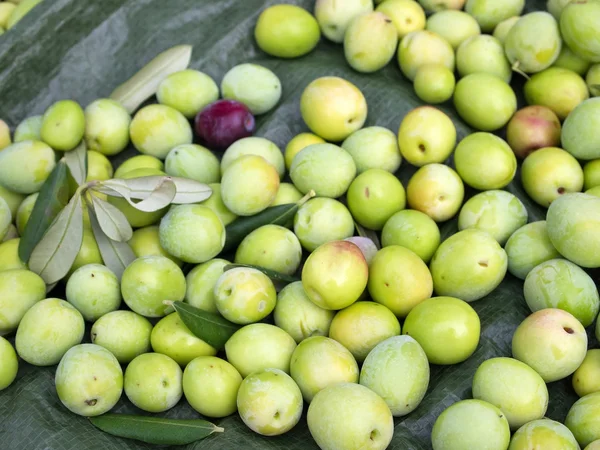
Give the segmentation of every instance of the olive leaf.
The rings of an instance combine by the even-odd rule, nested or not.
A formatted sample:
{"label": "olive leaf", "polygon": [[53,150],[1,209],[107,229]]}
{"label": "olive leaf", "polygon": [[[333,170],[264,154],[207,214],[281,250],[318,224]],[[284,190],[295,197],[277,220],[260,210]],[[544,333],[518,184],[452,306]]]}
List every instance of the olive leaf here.
{"label": "olive leaf", "polygon": [[202,310],[182,301],[172,301],[164,300],[164,304],[174,308],[183,322],[194,335],[218,350],[223,350],[226,342],[240,327],[219,315]]}
{"label": "olive leaf", "polygon": [[92,230],[100,251],[104,263],[120,280],[123,273],[127,266],[137,258],[128,243],[114,240],[105,235],[100,225],[94,209],[90,208],[88,211]]}
{"label": "olive leaf", "polygon": [[37,273],[48,284],[55,283],[64,277],[68,272],[76,258],[81,246],[83,238],[83,217],[82,194],[78,191],[56,218],[48,229],[46,233],[34,249],[28,262],[30,270]]}
{"label": "olive leaf", "polygon": [[362,237],[368,238],[373,241],[373,242],[378,250],[381,249],[381,246],[379,238],[376,231],[368,229],[362,226],[355,221],[354,223],[355,225],[356,230],[359,236]]}
{"label": "olive leaf", "polygon": [[63,157],[68,167],[71,174],[79,186],[85,182],[87,175],[87,147],[84,140],[82,140],[79,145],[72,150],[64,153]]}
{"label": "olive leaf", "polygon": [[[160,176],[148,176],[131,179],[113,179],[104,181],[95,185],[93,189],[103,193],[107,195],[121,197],[125,199],[129,204],[140,211],[149,212],[156,211],[166,207],[171,203],[175,196],[176,188],[170,177]],[[134,199],[142,199],[135,203]]]}
{"label": "olive leaf", "polygon": [[296,203],[279,205],[270,207],[254,215],[250,216],[240,217],[235,220],[226,226],[226,241],[222,253],[229,251],[238,246],[243,239],[251,232],[260,227],[269,224],[284,226],[293,219],[300,206],[301,206],[317,194],[312,190]]}
{"label": "olive leaf", "polygon": [[106,236],[114,241],[125,242],[129,241],[131,239],[133,232],[132,228],[124,214],[116,207],[108,202],[92,194],[92,205],[89,205],[94,211],[100,227]]}
{"label": "olive leaf", "polygon": [[138,440],[151,444],[174,445],[185,445],[205,438],[216,432],[223,432],[224,429],[202,419],[170,419],[155,417],[109,413],[89,418],[90,422],[99,429],[115,436]]}
{"label": "olive leaf", "polygon": [[159,54],[148,63],[128,80],[119,86],[111,93],[110,98],[117,101],[131,114],[145,101],[155,94],[161,81],[170,74],[186,69],[190,63],[192,51],[192,45],[178,45],[166,50]]}
{"label": "olive leaf", "polygon": [[171,203],[180,204],[197,203],[208,199],[212,194],[212,189],[207,185],[194,180],[181,177],[171,177],[171,180],[175,183],[176,189],[176,194]]}
{"label": "olive leaf", "polygon": [[[95,183],[91,188],[103,194],[125,198],[134,208],[145,211],[149,204],[153,205],[151,210],[161,209],[169,204],[184,204],[201,202],[212,196],[212,189],[207,185],[188,178],[164,176],[147,176],[129,179],[113,179]],[[133,202],[134,198],[143,202]],[[175,193],[172,195],[173,189]]]}
{"label": "olive leaf", "polygon": [[56,165],[53,170],[40,189],[38,196],[24,230],[19,243],[19,256],[22,261],[28,262],[33,250],[40,241],[53,221],[69,201],[69,188],[67,172],[67,166],[65,160],[60,160]]}
{"label": "olive leaf", "polygon": [[165,179],[170,180],[176,186],[176,193],[170,203],[183,204],[200,202],[210,197],[212,193],[212,189],[207,185],[194,180],[180,177],[162,176],[146,176],[142,177],[127,179],[113,179],[98,183],[98,185],[93,188],[108,195],[128,196],[131,199],[144,200],[151,196],[159,184]]}
{"label": "olive leaf", "polygon": [[251,268],[260,271],[268,277],[275,282],[280,282],[288,284],[293,282],[300,281],[300,278],[296,276],[284,274],[264,267],[254,265],[246,264],[228,264],[223,267],[223,272],[233,269],[238,268]]}
{"label": "olive leaf", "polygon": [[[174,200],[177,190],[175,183],[170,176],[146,176],[122,180],[133,195],[133,199],[137,193],[140,193],[141,202],[135,204],[135,207],[141,210],[138,206],[151,199],[157,205],[164,205],[160,209],[169,205]],[[144,194],[144,191],[148,191],[148,194]]]}

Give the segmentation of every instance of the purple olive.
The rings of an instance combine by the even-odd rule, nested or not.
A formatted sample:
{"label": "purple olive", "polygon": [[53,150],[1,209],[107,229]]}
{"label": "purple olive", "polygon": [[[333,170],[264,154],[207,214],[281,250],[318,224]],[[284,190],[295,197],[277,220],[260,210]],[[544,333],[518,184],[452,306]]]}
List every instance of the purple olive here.
{"label": "purple olive", "polygon": [[219,100],[207,106],[201,111],[197,115],[195,119],[195,131],[200,138],[209,147],[216,150],[224,150],[234,142],[242,138],[252,136],[255,128],[255,121],[254,117],[247,106],[242,103],[231,100]]}

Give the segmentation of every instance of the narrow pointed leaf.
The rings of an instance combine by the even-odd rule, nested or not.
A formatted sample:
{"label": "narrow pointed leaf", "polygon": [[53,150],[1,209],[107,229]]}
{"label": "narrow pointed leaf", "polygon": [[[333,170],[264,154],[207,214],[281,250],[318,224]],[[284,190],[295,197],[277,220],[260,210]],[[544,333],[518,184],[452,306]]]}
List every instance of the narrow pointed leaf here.
{"label": "narrow pointed leaf", "polygon": [[38,274],[48,284],[55,283],[65,276],[73,264],[81,247],[83,236],[83,213],[82,196],[77,193],[57,217],[33,251],[29,263],[29,268]]}
{"label": "narrow pointed leaf", "polygon": [[133,205],[137,210],[150,212],[161,209],[169,205],[175,197],[176,193],[176,186],[171,177],[159,176],[148,176],[123,180],[126,184],[132,193],[143,192],[144,189],[155,186],[147,197],[140,202]]}
{"label": "narrow pointed leaf", "polygon": [[150,197],[162,181],[163,179],[167,178],[173,182],[175,186],[175,194],[170,203],[180,204],[197,203],[207,199],[212,195],[212,189],[207,185],[193,180],[180,177],[149,176],[124,180],[118,179],[108,180],[94,187],[94,189],[99,191],[108,195],[124,197],[130,199],[144,200]]}
{"label": "narrow pointed leaf", "polygon": [[[115,196],[125,198],[128,203],[135,208],[141,211],[150,212],[161,209],[169,205],[175,197],[176,187],[170,177],[160,176],[146,176],[127,180],[121,179],[117,179],[107,180],[94,186],[95,190],[110,196]],[[142,200],[136,203],[134,199]]]}
{"label": "narrow pointed leaf", "polygon": [[128,80],[119,86],[111,93],[110,98],[119,102],[131,114],[145,101],[156,93],[158,86],[163,79],[169,75],[187,68],[191,59],[192,49],[192,45],[178,45],[164,51],[154,58]]}
{"label": "narrow pointed leaf", "polygon": [[100,227],[106,236],[113,240],[121,242],[126,242],[131,239],[133,232],[132,228],[124,214],[118,209],[118,208],[104,200],[92,194],[92,203],[94,211]]}
{"label": "narrow pointed leaf", "polygon": [[270,269],[259,266],[247,264],[229,264],[223,267],[224,272],[232,269],[237,268],[243,267],[250,268],[257,270],[263,273],[267,276],[273,281],[285,283],[289,284],[293,282],[300,281],[300,278],[296,276],[284,274]]}
{"label": "narrow pointed leaf", "polygon": [[226,342],[240,327],[219,315],[205,311],[183,302],[179,301],[173,302],[164,302],[175,309],[184,323],[193,334],[218,350],[223,350]]}
{"label": "narrow pointed leaf", "polygon": [[111,179],[103,181],[93,186],[93,189],[106,195],[120,197],[130,200],[143,200],[149,198],[157,188],[161,186],[165,178],[172,179],[172,177],[164,176],[145,176],[132,179]]}
{"label": "narrow pointed leaf", "polygon": [[28,262],[32,252],[43,236],[52,222],[69,201],[69,189],[67,173],[67,164],[62,160],[60,160],[42,186],[32,210],[31,214],[19,243],[19,256],[22,261]]}
{"label": "narrow pointed leaf", "polygon": [[381,245],[376,231],[368,229],[362,226],[356,222],[353,223],[355,223],[355,227],[359,236],[368,238],[372,240],[375,245],[377,249],[381,249]]}
{"label": "narrow pointed leaf", "polygon": [[236,247],[249,233],[262,226],[269,224],[284,226],[293,219],[300,206],[311,198],[315,196],[314,191],[310,191],[308,194],[296,203],[280,205],[270,207],[255,215],[238,218],[226,226],[226,241],[222,252],[226,252]]}
{"label": "narrow pointed leaf", "polygon": [[224,429],[202,419],[170,419],[155,417],[109,413],[89,418],[92,424],[101,430],[115,436],[137,440],[151,444],[168,445],[185,445],[205,438],[216,432],[223,432]]}
{"label": "narrow pointed leaf", "polygon": [[100,182],[92,186],[91,189],[100,193],[110,196],[124,198],[130,201],[133,199],[144,199],[150,197],[152,190],[157,186],[154,186],[150,189],[145,189],[141,192],[132,192],[123,179],[108,179]]}
{"label": "narrow pointed leaf", "polygon": [[170,177],[175,184],[176,188],[176,193],[172,203],[179,204],[197,203],[208,199],[212,194],[212,189],[207,185],[194,180],[180,177]]}
{"label": "narrow pointed leaf", "polygon": [[113,240],[106,236],[103,231],[93,210],[89,210],[89,215],[93,233],[99,248],[104,263],[120,280],[124,270],[128,265],[137,258],[128,243]]}
{"label": "narrow pointed leaf", "polygon": [[85,182],[87,175],[87,147],[83,139],[75,149],[64,153],[64,159],[68,167],[71,174],[79,186]]}

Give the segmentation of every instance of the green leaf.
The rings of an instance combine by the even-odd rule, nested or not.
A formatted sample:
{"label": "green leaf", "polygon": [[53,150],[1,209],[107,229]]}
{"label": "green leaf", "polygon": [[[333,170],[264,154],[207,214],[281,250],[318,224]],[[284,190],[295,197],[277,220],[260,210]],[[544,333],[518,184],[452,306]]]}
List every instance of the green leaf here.
{"label": "green leaf", "polygon": [[128,80],[115,89],[111,94],[110,98],[121,103],[130,114],[134,112],[141,104],[155,94],[159,85],[162,80],[172,73],[186,69],[190,62],[192,51],[192,45],[177,45],[161,53],[154,58]]}
{"label": "green leaf", "polygon": [[171,306],[176,310],[183,322],[193,334],[218,350],[223,350],[226,342],[240,327],[219,315],[205,311],[183,302],[179,301],[164,301],[166,305]]}
{"label": "green leaf", "polygon": [[233,249],[238,246],[245,236],[259,227],[269,224],[274,224],[284,226],[294,217],[299,207],[309,199],[315,196],[314,191],[311,191],[299,201],[294,204],[287,204],[270,207],[253,216],[240,217],[226,226],[226,241],[222,252],[226,252]]}
{"label": "green leaf", "polygon": [[184,420],[168,419],[155,417],[108,413],[103,415],[89,418],[92,424],[101,430],[115,436],[137,440],[151,444],[172,445],[185,445],[205,438],[216,432],[223,433],[224,429],[202,419]]}
{"label": "green leaf", "polygon": [[87,147],[84,139],[82,140],[79,145],[72,150],[65,153],[63,157],[68,167],[71,174],[79,186],[85,182],[87,175]]}
{"label": "green leaf", "polygon": [[124,242],[129,241],[132,237],[133,232],[132,228],[124,214],[118,208],[94,195],[92,195],[92,204],[99,226],[107,237],[115,241]]}
{"label": "green leaf", "polygon": [[[157,211],[169,205],[175,197],[176,192],[176,188],[175,184],[170,177],[160,176],[147,176],[138,178],[126,179],[112,179],[101,182],[95,185],[94,189],[105,194],[124,198],[132,206],[140,211],[149,212]],[[143,199],[136,203],[134,199]]]}
{"label": "green leaf", "polygon": [[127,266],[137,258],[128,243],[114,240],[105,235],[101,227],[94,211],[90,208],[89,212],[90,222],[94,236],[98,245],[104,263],[120,280],[123,273]]}
{"label": "green leaf", "polygon": [[373,230],[368,229],[362,226],[355,221],[354,223],[357,232],[360,237],[365,237],[370,239],[375,245],[377,249],[381,249],[381,246],[379,238],[377,232]]}
{"label": "green leaf", "polygon": [[66,163],[61,160],[57,164],[49,176],[43,184],[33,208],[31,214],[19,243],[19,256],[22,261],[29,261],[31,253],[42,237],[52,222],[69,201],[69,189]]}
{"label": "green leaf", "polygon": [[270,279],[274,281],[288,284],[293,282],[300,281],[299,277],[289,275],[278,272],[264,267],[247,264],[229,264],[223,267],[224,272],[232,269],[237,268],[243,267],[255,269],[267,275]]}
{"label": "green leaf", "polygon": [[83,235],[83,212],[82,197],[78,191],[56,218],[40,241],[33,250],[29,262],[29,269],[38,274],[48,285],[57,282],[65,276],[73,264],[81,246]]}

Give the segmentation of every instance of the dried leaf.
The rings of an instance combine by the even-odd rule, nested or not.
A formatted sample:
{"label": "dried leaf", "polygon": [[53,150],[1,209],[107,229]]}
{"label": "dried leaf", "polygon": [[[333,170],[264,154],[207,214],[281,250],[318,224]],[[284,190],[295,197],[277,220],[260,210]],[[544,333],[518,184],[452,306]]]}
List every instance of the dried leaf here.
{"label": "dried leaf", "polygon": [[79,186],[86,181],[87,173],[87,147],[84,140],[82,140],[79,145],[72,150],[64,153],[63,157],[68,167],[71,174]]}
{"label": "dried leaf", "polygon": [[[160,176],[149,176],[129,179],[117,179],[107,180],[97,184],[93,189],[108,195],[122,197],[132,206],[141,211],[150,212],[159,210],[169,205],[175,197],[176,187],[170,177]],[[135,203],[134,199],[140,199],[141,201]]]}
{"label": "dried leaf", "polygon": [[106,236],[103,231],[93,210],[89,210],[89,215],[93,233],[99,248],[104,264],[120,279],[126,267],[137,258],[128,243],[113,240]]}
{"label": "dried leaf", "polygon": [[115,206],[100,198],[92,194],[92,206],[99,224],[102,230],[107,237],[113,240],[121,242],[126,242],[131,239],[133,232],[132,228],[124,214]]}
{"label": "dried leaf", "polygon": [[64,277],[68,272],[76,258],[83,240],[83,212],[82,197],[78,192],[55,219],[44,236],[33,250],[29,262],[29,268],[38,274],[48,284],[55,283]]}
{"label": "dried leaf", "polygon": [[119,102],[131,114],[145,101],[156,93],[158,86],[163,79],[169,75],[187,68],[191,59],[192,49],[192,45],[178,45],[164,51],[158,55],[147,64],[128,80],[119,86],[111,93],[110,98]]}

